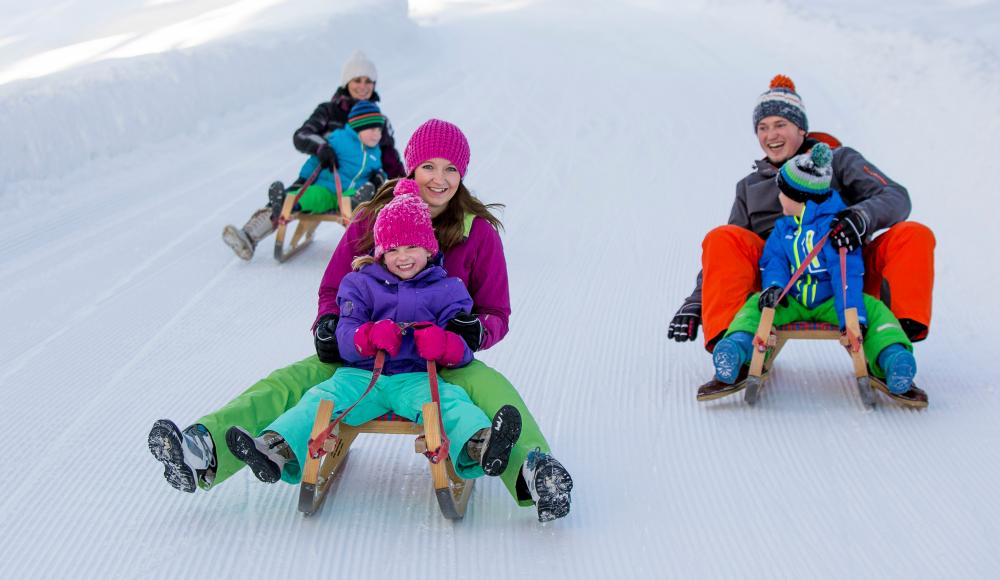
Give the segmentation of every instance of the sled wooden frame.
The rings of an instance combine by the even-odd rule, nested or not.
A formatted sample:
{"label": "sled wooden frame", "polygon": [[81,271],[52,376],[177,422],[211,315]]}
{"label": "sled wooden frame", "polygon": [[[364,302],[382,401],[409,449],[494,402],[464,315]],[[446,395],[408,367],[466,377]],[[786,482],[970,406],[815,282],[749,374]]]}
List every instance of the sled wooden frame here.
{"label": "sled wooden frame", "polygon": [[[755,344],[762,345],[754,349],[745,388],[744,399],[747,404],[752,405],[758,401],[760,391],[768,377],[769,370],[786,342],[795,339],[818,340],[837,340],[845,347],[852,360],[858,391],[864,406],[869,409],[874,408],[876,403],[875,388],[902,405],[917,408],[926,408],[927,402],[897,397],[890,392],[884,382],[868,374],[868,368],[863,349],[853,349],[848,338],[835,326],[823,323],[807,323],[799,322],[773,328],[774,308],[764,308],[756,334]],[[856,308],[847,308],[845,312],[845,322],[849,334],[861,337],[859,320]]]}
{"label": "sled wooden frame", "polygon": [[[350,222],[352,215],[349,199],[345,199],[342,194],[338,191],[338,201],[339,213],[329,213],[315,214],[292,211],[301,194],[290,196],[286,196],[279,219],[275,237],[274,257],[279,263],[283,263],[305,249],[312,241],[314,233],[321,222],[337,222],[346,228]],[[287,249],[285,245],[287,226],[293,222],[298,222]]]}
{"label": "sled wooden frame", "polygon": [[[338,477],[351,445],[356,437],[362,433],[417,435],[414,452],[422,454],[429,449],[438,449],[442,440],[439,424],[439,406],[433,402],[423,405],[423,425],[403,419],[385,420],[377,419],[359,426],[353,427],[340,422],[335,430],[338,437],[328,438],[323,447],[328,452],[320,459],[308,458],[304,467],[298,508],[306,517],[320,512],[332,485]],[[434,492],[444,518],[460,521],[464,516],[476,480],[463,480],[456,473],[450,459],[430,464],[430,468]],[[322,400],[318,409],[312,432],[312,438],[318,437],[330,424],[334,407],[333,401]]]}

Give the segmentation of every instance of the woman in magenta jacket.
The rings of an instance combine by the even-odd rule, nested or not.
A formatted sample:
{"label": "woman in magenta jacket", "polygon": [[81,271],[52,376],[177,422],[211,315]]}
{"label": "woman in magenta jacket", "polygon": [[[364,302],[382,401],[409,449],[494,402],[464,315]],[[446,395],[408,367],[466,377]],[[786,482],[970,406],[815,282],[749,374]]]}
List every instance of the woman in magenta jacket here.
{"label": "woman in magenta jacket", "polygon": [[[361,206],[337,247],[320,284],[318,314],[313,326],[317,355],[273,372],[218,411],[205,416],[181,432],[170,420],[157,421],[148,437],[151,451],[164,465],[166,479],[176,488],[193,492],[196,487],[208,488],[224,480],[244,465],[223,446],[215,444],[235,424],[255,434],[296,403],[307,389],[331,377],[341,363],[335,333],[339,312],[335,299],[341,279],[349,272],[353,257],[371,252],[374,215],[391,200],[395,180],[386,183],[370,203]],[[467,140],[457,126],[434,118],[417,128],[404,153],[407,175],[419,183],[421,198],[430,206],[435,233],[444,256],[444,266],[448,274],[464,281],[473,300],[472,312],[456,315],[446,327],[461,336],[472,350],[483,350],[500,341],[507,333],[510,308],[506,265],[498,229],[502,226],[487,206],[472,195],[462,182],[471,156]],[[500,373],[477,360],[459,369],[441,369],[440,374],[447,381],[466,390],[475,404],[491,417],[506,403],[515,406],[522,416],[522,432],[501,480],[521,506],[536,505],[540,522],[563,517],[569,512],[572,481],[564,467],[550,455],[549,447],[536,422],[516,390]]]}

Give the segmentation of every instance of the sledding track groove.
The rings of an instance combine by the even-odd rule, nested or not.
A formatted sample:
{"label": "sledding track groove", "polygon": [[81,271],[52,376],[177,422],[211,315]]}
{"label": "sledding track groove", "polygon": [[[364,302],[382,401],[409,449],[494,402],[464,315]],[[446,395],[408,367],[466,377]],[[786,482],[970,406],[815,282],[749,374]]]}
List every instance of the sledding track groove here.
{"label": "sledding track groove", "polygon": [[[884,109],[859,109],[851,119],[830,114],[852,109],[857,78],[905,87],[971,83],[943,59],[914,67],[909,54],[864,55],[825,26],[781,21],[809,36],[790,39],[794,55],[781,54],[783,41],[746,30],[747,12],[692,7],[678,13],[628,5],[610,9],[556,1],[407,30],[407,59],[380,64],[380,88],[401,147],[417,124],[432,115],[459,123],[473,142],[468,183],[486,202],[502,202],[513,314],[509,338],[480,356],[516,384],[576,483],[570,518],[539,526],[531,509],[516,508],[498,481],[479,480],[463,522],[443,520],[432,494],[426,462],[403,436],[361,436],[322,513],[305,519],[296,510],[296,489],[262,484],[245,470],[209,493],[181,494],[167,487],[144,442],[153,420],[166,416],[183,425],[222,405],[269,371],[311,355],[316,285],[342,229],[324,224],[312,248],[280,267],[264,251],[248,264],[235,259],[218,237],[223,225],[246,219],[273,178],[289,181],[302,159],[289,148],[288,135],[315,103],[314,92],[282,100],[280,112],[247,96],[246,106],[209,123],[209,131],[152,143],[40,184],[43,193],[82,191],[48,214],[18,213],[0,233],[0,293],[4,331],[0,336],[0,404],[4,417],[0,478],[0,577],[173,578],[205,575],[380,578],[391,567],[413,578],[481,578],[738,577],[998,577],[998,551],[999,394],[980,374],[994,359],[997,306],[990,301],[967,313],[960,279],[969,275],[963,243],[994,242],[986,215],[956,216],[949,201],[926,193],[978,186],[964,175],[943,175],[878,144],[892,134],[902,143],[931,142],[924,130]],[[833,343],[789,344],[755,408],[738,396],[697,404],[694,389],[711,375],[702,344],[667,341],[666,324],[693,282],[702,235],[727,215],[734,182],[755,154],[746,105],[772,70],[759,63],[785,62],[803,86],[813,119],[860,127],[849,135],[918,194],[922,216],[939,231],[941,276],[933,338],[918,346],[919,378],[932,397],[926,412],[898,408],[882,396],[875,412],[862,411],[846,356]],[[915,111],[941,106],[941,94],[904,91]],[[815,45],[838,45],[851,70],[842,71]],[[449,73],[447,89],[424,65],[430,61]],[[819,62],[832,77],[795,75]],[[997,127],[985,115],[973,123],[980,131]],[[997,274],[976,271],[989,288]],[[851,31],[865,49],[875,40]],[[327,81],[309,84],[325,95]]]}

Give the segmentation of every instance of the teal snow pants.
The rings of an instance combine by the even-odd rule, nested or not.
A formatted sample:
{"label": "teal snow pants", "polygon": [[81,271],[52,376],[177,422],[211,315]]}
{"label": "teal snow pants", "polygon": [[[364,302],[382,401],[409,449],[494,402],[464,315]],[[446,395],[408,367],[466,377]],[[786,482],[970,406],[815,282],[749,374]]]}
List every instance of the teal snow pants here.
{"label": "teal snow pants", "polygon": [[[200,418],[195,422],[206,426],[213,439],[218,462],[213,485],[221,483],[245,466],[230,453],[225,443],[225,432],[232,426],[241,426],[256,436],[282,414],[296,405],[306,391],[331,377],[340,365],[323,363],[315,355],[277,370],[253,385],[219,410]],[[516,390],[503,375],[480,361],[475,361],[459,369],[443,369],[438,372],[442,379],[465,390],[473,402],[491,419],[504,404],[514,405],[521,413],[522,427],[520,438],[513,448],[508,466],[501,477],[509,492],[520,505],[530,507],[533,503],[523,483],[519,486],[520,469],[530,451],[536,448],[548,453],[550,449],[537,423]]]}
{"label": "teal snow pants", "polygon": [[[334,416],[339,415],[361,398],[372,378],[372,372],[348,367],[341,367],[327,380],[308,390],[297,404],[263,430],[279,433],[290,446],[299,463],[287,463],[282,472],[282,481],[298,485],[308,451],[308,444],[320,401],[326,399],[334,401]],[[411,421],[422,424],[422,406],[431,401],[428,377],[426,371],[380,376],[370,393],[366,396],[344,417],[343,422],[352,426],[357,426],[392,412]],[[438,381],[444,431],[450,442],[449,453],[456,472],[463,480],[484,476],[481,466],[464,453],[465,444],[478,430],[491,427],[491,419],[473,403],[464,390],[443,380]]]}

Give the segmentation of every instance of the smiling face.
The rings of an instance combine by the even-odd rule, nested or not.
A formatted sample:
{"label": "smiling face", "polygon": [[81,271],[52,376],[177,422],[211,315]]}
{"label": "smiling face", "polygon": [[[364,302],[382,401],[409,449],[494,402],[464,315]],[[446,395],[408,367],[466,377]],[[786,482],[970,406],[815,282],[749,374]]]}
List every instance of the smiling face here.
{"label": "smiling face", "polygon": [[430,252],[424,248],[419,246],[402,246],[385,251],[383,258],[387,270],[402,280],[407,280],[412,278],[425,268],[431,256]]}
{"label": "smiling face", "polygon": [[382,129],[379,125],[374,127],[369,127],[361,130],[358,134],[361,141],[366,147],[374,147],[378,145],[382,136]]}
{"label": "smiling face", "polygon": [[784,117],[770,116],[762,119],[757,123],[756,134],[761,148],[772,165],[779,166],[787,160],[794,156],[804,141],[806,132]]}
{"label": "smiling face", "polygon": [[367,77],[358,77],[350,80],[347,84],[347,90],[351,97],[356,100],[369,100],[373,93],[375,82]]}
{"label": "smiling face", "polygon": [[422,163],[415,168],[413,178],[420,187],[420,195],[424,202],[429,206],[432,218],[440,215],[447,208],[448,204],[458,191],[458,187],[461,181],[461,177],[455,165],[443,158],[432,158]]}

